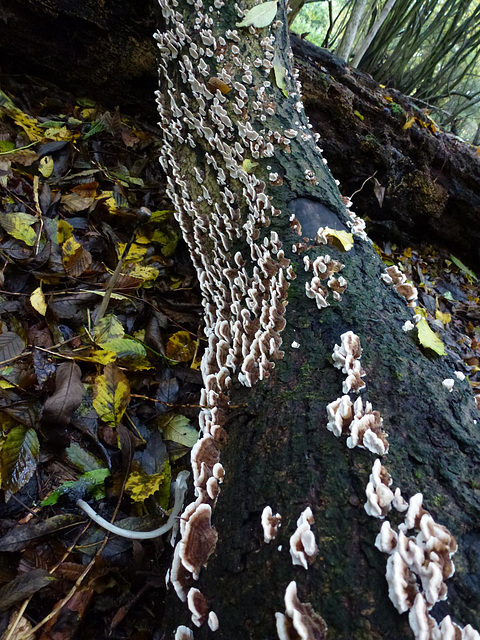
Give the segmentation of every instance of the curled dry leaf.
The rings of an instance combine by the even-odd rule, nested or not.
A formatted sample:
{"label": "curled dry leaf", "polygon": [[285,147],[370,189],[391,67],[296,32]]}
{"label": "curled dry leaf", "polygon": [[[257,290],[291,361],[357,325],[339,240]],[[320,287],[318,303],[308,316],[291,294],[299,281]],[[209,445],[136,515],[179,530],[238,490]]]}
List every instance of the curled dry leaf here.
{"label": "curled dry leaf", "polygon": [[54,394],[48,398],[45,404],[43,414],[43,422],[54,423],[61,426],[65,426],[70,423],[71,417],[75,410],[80,406],[85,390],[81,380],[81,371],[79,366],[73,362],[62,363],[57,369],[56,376],[56,386]]}

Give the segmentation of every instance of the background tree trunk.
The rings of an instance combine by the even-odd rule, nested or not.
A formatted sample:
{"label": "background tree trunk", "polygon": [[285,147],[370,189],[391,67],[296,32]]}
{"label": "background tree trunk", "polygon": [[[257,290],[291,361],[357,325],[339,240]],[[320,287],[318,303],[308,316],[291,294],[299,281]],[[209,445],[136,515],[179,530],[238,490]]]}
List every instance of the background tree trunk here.
{"label": "background tree trunk", "polygon": [[336,54],[348,62],[350,55],[360,24],[363,15],[367,4],[367,0],[354,0],[354,5],[338,48],[336,50]]}
{"label": "background tree trunk", "polygon": [[[351,194],[359,190],[372,174],[386,190],[383,204],[378,202],[371,179],[354,198],[355,207],[370,218],[368,230],[372,238],[405,243],[420,242],[426,238],[446,247],[475,269],[480,269],[480,158],[475,151],[447,134],[431,131],[428,120],[415,104],[394,89],[383,90],[366,74],[349,68],[338,57],[303,40],[292,36],[292,44],[303,87],[305,109],[314,128],[322,134],[322,147],[336,178],[340,180],[343,194]],[[121,104],[123,110],[129,110],[155,126],[158,119],[151,97],[156,87],[155,47],[152,37],[155,27],[155,2],[146,0],[135,8],[128,1],[71,3],[66,0],[40,0],[36,1],[4,0],[0,17],[0,69],[16,78],[26,75],[36,75],[43,80],[59,82],[78,96],[90,97],[111,106]],[[403,124],[413,115],[426,124],[426,128],[416,124],[404,131]],[[394,102],[388,102],[383,96],[390,96]]]}

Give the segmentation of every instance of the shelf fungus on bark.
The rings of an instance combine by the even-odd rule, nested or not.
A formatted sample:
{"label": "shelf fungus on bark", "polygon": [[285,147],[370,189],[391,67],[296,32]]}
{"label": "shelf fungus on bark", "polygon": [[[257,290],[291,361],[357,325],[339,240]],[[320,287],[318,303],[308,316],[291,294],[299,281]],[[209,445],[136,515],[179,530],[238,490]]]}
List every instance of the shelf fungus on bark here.
{"label": "shelf fungus on bark", "polygon": [[313,563],[318,553],[318,548],[316,543],[314,534],[311,529],[311,526],[314,522],[314,517],[310,507],[308,507],[302,513],[297,521],[297,529],[290,538],[290,552],[293,565],[297,565],[302,566],[308,570],[309,564]]}
{"label": "shelf fungus on bark", "polygon": [[281,526],[282,516],[278,513],[274,516],[270,506],[266,506],[262,512],[261,521],[262,526],[264,534],[264,542],[268,544],[277,537],[278,531]]}
{"label": "shelf fungus on bark", "polygon": [[418,291],[414,285],[407,281],[406,275],[399,270],[397,266],[393,265],[385,269],[386,273],[382,274],[381,279],[387,284],[393,284],[395,289],[407,302],[408,306],[413,307],[418,297]]}
{"label": "shelf fungus on bark", "polygon": [[179,542],[180,548],[180,557],[183,564],[192,574],[196,581],[199,577],[201,568],[207,564],[208,559],[215,549],[218,537],[215,528],[211,526],[211,508],[209,504],[200,503],[186,521],[181,541]]}
{"label": "shelf fungus on bark", "polygon": [[180,625],[176,630],[174,640],[193,640],[194,636],[192,630],[187,627],[183,625]]}
{"label": "shelf fungus on bark", "polygon": [[297,595],[297,589],[296,582],[292,581],[287,587],[284,598],[285,602],[285,614],[275,612],[277,634],[280,640],[326,640],[327,626],[322,617],[313,610],[312,606],[308,603],[301,603]]}
{"label": "shelf fungus on bark", "polygon": [[376,459],[374,463],[366,490],[367,501],[364,506],[366,513],[371,516],[382,519],[386,516],[391,507],[394,495],[390,487],[392,481],[388,472],[384,466],[382,466],[380,459]]}
{"label": "shelf fungus on bark", "polygon": [[208,603],[204,595],[197,588],[192,588],[188,591],[187,598],[187,602],[188,608],[192,615],[191,618],[194,625],[198,627],[202,626],[203,623],[207,621],[209,613],[209,608]]}

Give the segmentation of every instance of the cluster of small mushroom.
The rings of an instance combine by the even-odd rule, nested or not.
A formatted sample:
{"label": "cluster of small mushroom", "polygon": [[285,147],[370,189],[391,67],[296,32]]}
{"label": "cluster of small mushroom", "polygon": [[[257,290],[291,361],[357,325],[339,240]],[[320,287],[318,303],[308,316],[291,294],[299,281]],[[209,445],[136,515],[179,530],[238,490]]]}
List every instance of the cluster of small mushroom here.
{"label": "cluster of small mushroom", "polygon": [[[389,554],[386,573],[390,599],[400,614],[409,611],[409,623],[417,640],[454,640],[459,639],[480,640],[480,634],[469,625],[463,629],[452,622],[449,615],[439,624],[427,613],[438,601],[447,599],[447,588],[445,581],[454,574],[454,566],[451,558],[458,548],[455,539],[445,527],[435,522],[430,513],[423,508],[423,494],[416,494],[399,510],[406,511],[404,522],[395,531],[388,520],[384,522],[375,543],[378,549]],[[407,535],[413,531],[418,535]]]}
{"label": "cluster of small mushroom", "polygon": [[310,507],[308,507],[302,513],[297,521],[297,529],[290,538],[290,552],[293,565],[297,565],[302,566],[308,570],[309,564],[313,563],[318,553],[318,549],[311,526],[314,522],[314,517]]}
{"label": "cluster of small mushroom", "polygon": [[322,617],[315,612],[309,603],[301,603],[297,595],[297,586],[295,581],[291,581],[287,588],[284,596],[285,606],[285,615],[279,612],[275,613],[277,634],[280,640],[326,640],[327,626]]}
{"label": "cluster of small mushroom", "polygon": [[[386,572],[389,597],[400,614],[409,611],[409,623],[416,640],[480,640],[480,634],[469,625],[462,629],[446,616],[439,625],[427,612],[440,600],[445,600],[447,596],[446,580],[454,574],[454,566],[451,559],[457,548],[456,541],[446,527],[435,522],[430,513],[423,508],[423,494],[415,494],[407,503],[399,489],[391,490],[392,480],[386,468],[379,459],[375,459],[366,490],[366,502],[364,506],[366,513],[375,518],[384,519],[392,507],[399,512],[406,512],[404,522],[398,526],[398,532],[393,529],[390,521],[386,520],[383,524],[374,544],[382,552],[389,554]],[[327,406],[329,419],[327,427],[338,437],[349,433],[357,415],[362,415],[361,420],[368,418],[370,424],[375,425],[373,431],[381,428],[381,419],[377,412],[372,412],[370,402],[364,408],[359,397],[354,404],[346,394]],[[354,333],[342,334],[342,346],[334,345],[334,366],[347,373],[348,364],[360,358],[362,352],[359,339]],[[362,435],[362,446],[384,455],[388,450],[388,443],[381,437],[375,439],[368,435],[368,428]],[[356,446],[351,434],[347,442],[348,446]],[[370,437],[374,445],[367,447]],[[416,536],[407,534],[412,531],[417,532]]]}
{"label": "cluster of small mushroom", "polygon": [[387,469],[382,465],[380,459],[376,459],[366,489],[366,493],[367,501],[364,506],[366,514],[383,520],[393,505],[400,512],[405,511],[408,507],[408,505],[401,495],[401,491],[398,487],[394,493],[390,488],[392,481]]}
{"label": "cluster of small mushroom", "polygon": [[385,269],[386,273],[381,275],[382,280],[387,284],[392,284],[399,295],[405,298],[409,307],[414,307],[418,297],[418,291],[412,283],[408,282],[406,275],[399,270],[397,266],[393,265]]}
{"label": "cluster of small mushroom", "polygon": [[355,214],[351,209],[352,204],[352,200],[346,196],[342,196],[341,198],[346,208],[346,212],[348,217],[346,224],[351,230],[353,234],[365,241],[371,242],[365,230],[366,228],[366,224],[364,220],[360,217]]}
{"label": "cluster of small mushroom", "polygon": [[327,429],[333,432],[335,436],[348,435],[347,444],[349,448],[359,447],[367,449],[378,455],[385,455],[388,451],[388,443],[386,435],[382,429],[383,421],[378,411],[373,411],[371,403],[367,401],[364,406],[362,399],[358,397],[354,403],[348,394],[353,392],[358,393],[366,388],[366,384],[362,379],[365,373],[361,366],[360,361],[362,350],[359,337],[351,331],[341,334],[341,345],[335,345],[332,356],[334,366],[347,375],[342,388],[344,395],[327,405],[327,412],[328,418]]}
{"label": "cluster of small mushroom", "polygon": [[[347,280],[342,276],[336,277],[335,274],[345,267],[341,262],[333,259],[328,255],[319,256],[313,261],[306,255],[303,259],[305,271],[313,271],[313,279],[305,284],[307,297],[315,300],[319,309],[329,306],[327,299],[328,295],[328,291],[327,286],[331,290],[334,300],[340,301],[341,297],[347,286]],[[326,287],[322,282],[326,282]]]}

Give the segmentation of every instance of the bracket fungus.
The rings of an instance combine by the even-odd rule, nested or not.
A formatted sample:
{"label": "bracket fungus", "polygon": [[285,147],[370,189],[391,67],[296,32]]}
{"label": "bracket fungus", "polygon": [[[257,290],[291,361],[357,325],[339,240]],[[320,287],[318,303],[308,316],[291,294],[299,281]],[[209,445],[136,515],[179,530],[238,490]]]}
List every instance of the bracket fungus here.
{"label": "bracket fungus", "polygon": [[302,513],[297,521],[297,529],[290,538],[290,552],[293,565],[297,565],[302,566],[308,570],[309,564],[313,563],[318,553],[318,549],[311,526],[314,522],[314,517],[310,507],[308,507]]}
{"label": "bracket fungus", "polygon": [[264,542],[268,544],[277,537],[278,531],[281,526],[282,516],[278,513],[274,516],[270,506],[266,506],[262,513],[261,519],[261,523],[263,528],[264,536]]}
{"label": "bracket fungus", "polygon": [[291,581],[287,588],[284,596],[285,604],[285,614],[277,612],[275,615],[276,621],[277,634],[280,640],[326,640],[327,625],[321,616],[316,613],[309,603],[301,603],[297,595],[297,586],[295,581]]}

